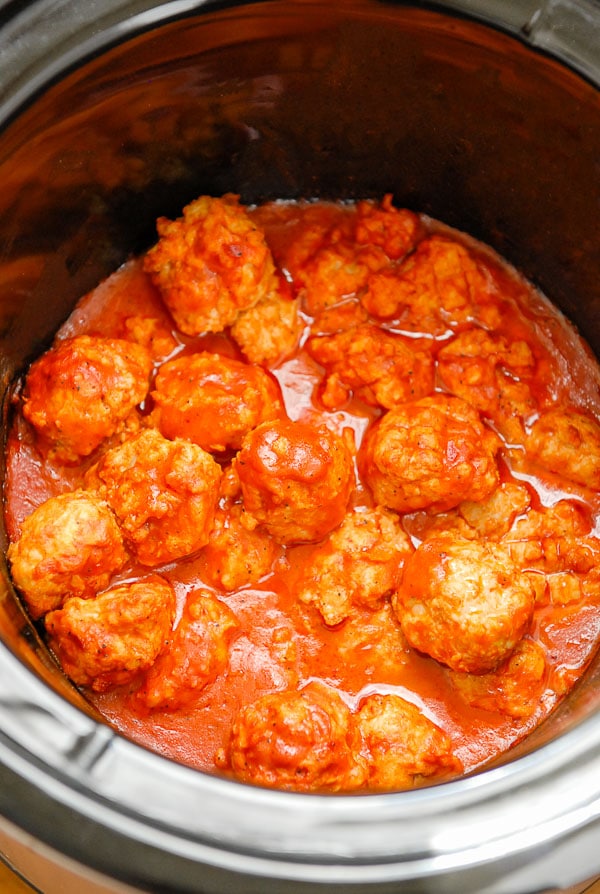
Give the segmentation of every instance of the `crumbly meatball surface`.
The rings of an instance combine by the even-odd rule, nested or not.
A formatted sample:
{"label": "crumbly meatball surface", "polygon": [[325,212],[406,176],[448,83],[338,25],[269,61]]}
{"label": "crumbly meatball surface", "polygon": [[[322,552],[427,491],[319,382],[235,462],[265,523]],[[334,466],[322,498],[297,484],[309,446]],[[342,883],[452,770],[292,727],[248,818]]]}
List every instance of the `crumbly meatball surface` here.
{"label": "crumbly meatball surface", "polygon": [[403,790],[422,783],[424,779],[459,773],[462,768],[460,760],[454,755],[452,740],[441,728],[428,718],[415,705],[392,693],[370,695],[362,701],[356,720],[358,729],[366,747],[369,781],[369,788],[377,790]]}
{"label": "crumbly meatball surface", "polygon": [[301,335],[303,324],[298,313],[298,301],[285,294],[280,287],[272,291],[251,308],[240,313],[231,328],[231,335],[246,357],[251,363],[262,364],[277,364],[291,354],[297,345]]}
{"label": "crumbly meatball surface", "polygon": [[339,528],[332,533],[324,544],[319,546],[303,571],[298,597],[302,602],[315,605],[327,625],[335,626],[350,616],[355,605],[378,609],[383,600],[397,585],[401,577],[404,560],[412,551],[412,546],[396,515],[377,506],[374,510],[361,511],[355,510],[347,515]]}
{"label": "crumbly meatball surface", "polygon": [[218,507],[208,542],[201,555],[203,574],[207,583],[226,591],[232,591],[244,586],[254,584],[270,572],[281,551],[280,547],[266,531],[260,528],[249,530],[242,522],[242,508],[240,504]]}
{"label": "crumbly meatball surface", "polygon": [[583,412],[565,411],[557,409],[542,414],[532,426],[526,444],[530,456],[542,467],[580,485],[597,490],[600,486],[600,425],[596,420]]}
{"label": "crumbly meatball surface", "polygon": [[106,453],[86,475],[86,486],[98,494],[113,510],[127,543],[140,562],[147,566],[155,566],[191,555],[207,545],[219,497],[220,468],[211,455],[198,446],[182,439],[168,440],[154,429],[146,429]]}
{"label": "crumbly meatball surface", "polygon": [[203,690],[223,672],[228,662],[230,645],[239,628],[236,616],[226,604],[215,597],[211,592],[200,588],[188,596],[182,615],[165,648],[149,670],[135,696],[136,703],[150,710],[172,711],[193,704]]}
{"label": "crumbly meatball surface", "polygon": [[358,755],[358,742],[349,709],[335,691],[317,682],[308,684],[302,691],[285,691],[268,694],[242,709],[234,722],[229,744],[219,761],[229,767],[240,780],[260,786],[301,791],[335,791],[357,789],[365,780],[365,768]]}
{"label": "crumbly meatball surface", "polygon": [[234,464],[239,476],[245,512],[249,526],[261,524],[277,542],[284,544],[319,541],[342,522],[354,484],[354,470],[352,457],[343,440],[326,427],[287,420],[277,420],[257,427],[246,436]]}
{"label": "crumbly meatball surface", "polygon": [[495,457],[500,445],[498,437],[483,425],[476,411],[461,399],[446,395],[436,394],[417,401],[408,402],[388,412],[367,434],[360,451],[360,466],[377,502],[391,509],[406,512],[427,508],[433,511],[443,511],[456,506],[464,500],[480,500],[489,496],[499,484],[499,475]]}
{"label": "crumbly meatball surface", "polygon": [[53,497],[44,502],[27,517],[22,525],[20,538],[9,546],[8,557],[14,582],[23,595],[32,616],[38,619],[47,612],[59,608],[68,596],[90,597],[108,584],[111,575],[122,568],[127,558],[118,524],[108,505],[97,496],[78,490]]}
{"label": "crumbly meatball surface", "polygon": [[509,655],[529,629],[535,603],[535,591],[528,576],[520,571],[502,546],[484,541],[473,541],[449,534],[428,539],[406,560],[402,582],[395,595],[395,607],[405,636],[413,647],[455,670],[482,674],[493,670]]}
{"label": "crumbly meatball surface", "polygon": [[156,407],[152,418],[166,438],[185,438],[212,453],[240,449],[243,437],[259,424],[278,418],[284,414],[280,390],[275,380],[261,368],[214,353],[203,352],[198,354],[186,355],[164,364],[158,372],[152,394]]}
{"label": "crumbly meatball surface", "polygon": [[160,576],[152,576],[142,580],[113,587],[89,599],[74,597],[68,599],[61,608],[48,614],[45,619],[50,646],[57,655],[65,671],[75,683],[99,692],[128,683],[152,665],[169,639],[175,613],[175,599],[172,586]]}
{"label": "crumbly meatball surface", "polygon": [[[307,344],[307,351],[328,371],[323,400],[326,406],[334,407],[352,392],[368,404],[389,409],[406,401],[420,398],[432,393],[434,384],[434,362],[430,351],[401,338],[387,333],[372,324],[365,324],[336,334],[312,337]],[[331,397],[334,387],[342,385],[341,401]]]}
{"label": "crumbly meatball surface", "polygon": [[158,243],[146,253],[144,267],[159,290],[178,327],[183,333],[193,336],[205,332],[219,332],[234,323],[240,311],[251,307],[268,294],[273,284],[274,268],[272,257],[263,233],[255,224],[235,195],[228,194],[220,198],[202,196],[186,206],[181,217],[173,221],[163,218],[157,220]]}
{"label": "crumbly meatball surface", "polygon": [[43,440],[49,444],[53,456],[67,463],[75,463],[82,457],[88,456],[106,439],[112,435],[131,412],[147,395],[152,363],[150,353],[141,345],[121,339],[80,335],[59,342],[32,365],[26,378],[23,402],[23,414]]}

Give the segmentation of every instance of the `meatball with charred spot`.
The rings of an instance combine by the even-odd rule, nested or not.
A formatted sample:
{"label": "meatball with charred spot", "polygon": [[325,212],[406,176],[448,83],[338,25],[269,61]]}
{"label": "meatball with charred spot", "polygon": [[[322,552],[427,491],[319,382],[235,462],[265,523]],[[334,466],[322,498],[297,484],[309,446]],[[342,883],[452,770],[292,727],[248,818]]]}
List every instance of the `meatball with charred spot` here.
{"label": "meatball with charred spot", "polygon": [[413,787],[427,778],[455,775],[462,771],[462,764],[454,754],[452,740],[443,730],[421,712],[418,707],[395,694],[373,694],[364,699],[357,714],[357,725],[367,749],[367,759],[369,774],[369,788],[377,790],[399,790]]}
{"label": "meatball with charred spot", "polygon": [[117,518],[126,541],[141,563],[152,567],[191,555],[207,544],[212,527],[219,495],[220,468],[211,455],[201,448],[182,439],[169,440],[153,429],[146,429],[103,455],[97,464],[87,472],[85,484],[109,504]]}
{"label": "meatball with charred spot", "polygon": [[439,512],[454,508],[464,500],[481,500],[489,496],[499,484],[499,474],[495,456],[500,447],[500,439],[481,422],[478,412],[459,398],[437,394],[417,401],[408,402],[390,411],[367,432],[359,457],[360,467],[377,503],[397,511],[408,512],[423,509]]}
{"label": "meatball with charred spot", "polygon": [[201,589],[188,596],[182,615],[168,645],[150,669],[134,698],[136,704],[150,710],[172,711],[193,704],[205,688],[214,681],[227,665],[230,645],[239,630],[237,618],[228,606],[208,591]]}
{"label": "meatball with charred spot", "polygon": [[219,453],[240,448],[244,436],[259,424],[284,416],[283,404],[278,384],[269,374],[259,367],[244,363],[221,355],[203,352],[178,358],[163,365],[158,372],[152,394],[156,407],[152,418],[166,438],[184,438],[211,452]]}
{"label": "meatball with charred spot", "polygon": [[365,767],[360,757],[357,738],[350,711],[336,691],[320,683],[312,682],[300,691],[285,691],[268,694],[242,709],[234,722],[228,747],[218,757],[218,762],[223,768],[229,767],[238,778],[245,782],[267,787],[299,791],[335,791],[357,789],[365,780]]}
{"label": "meatball with charred spot", "polygon": [[206,332],[219,332],[234,323],[240,311],[253,306],[268,294],[274,283],[274,263],[264,235],[252,220],[236,195],[228,194],[220,198],[202,196],[186,206],[181,217],[174,221],[160,217],[157,222],[159,241],[145,254],[144,267],[159,290],[178,327],[183,333],[193,336]]}
{"label": "meatball with charred spot", "polygon": [[150,354],[145,347],[122,339],[82,335],[60,341],[32,365],[26,378],[24,393],[23,414],[49,448],[51,456],[65,463],[74,463],[91,454],[106,439],[113,435],[131,412],[147,395],[152,362]]}
{"label": "meatball with charred spot", "polygon": [[249,527],[261,524],[278,543],[285,544],[317,541],[322,539],[342,522],[354,483],[354,470],[352,457],[342,438],[324,426],[316,427],[307,423],[279,420],[261,425],[247,435],[234,464],[239,476],[246,519]]}
{"label": "meatball with charred spot", "polygon": [[122,568],[127,558],[118,524],[109,506],[95,495],[79,490],[52,497],[42,504],[23,521],[20,538],[9,546],[8,555],[14,582],[23,595],[32,617],[39,618],[49,611],[60,607],[68,596],[90,597],[108,584],[111,575]]}
{"label": "meatball with charred spot", "polygon": [[403,580],[394,597],[394,606],[407,641],[416,649],[429,655],[454,670],[480,674],[492,671],[510,654],[529,629],[535,604],[535,591],[529,576],[521,572],[501,545],[477,540],[467,540],[456,535],[450,534],[429,538],[405,562]]}
{"label": "meatball with charred spot", "polygon": [[44,620],[51,649],[56,653],[66,674],[77,684],[101,692],[128,683],[152,665],[169,639],[175,615],[175,598],[172,586],[158,575],[143,580],[116,586],[90,599],[69,598],[61,609],[49,613]]}

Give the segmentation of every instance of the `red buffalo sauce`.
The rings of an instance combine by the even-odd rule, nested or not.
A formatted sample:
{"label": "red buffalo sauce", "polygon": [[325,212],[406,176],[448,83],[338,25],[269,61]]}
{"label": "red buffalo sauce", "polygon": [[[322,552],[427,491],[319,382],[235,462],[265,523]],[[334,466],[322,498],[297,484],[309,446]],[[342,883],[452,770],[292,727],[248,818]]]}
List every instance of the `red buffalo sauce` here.
{"label": "red buffalo sauce", "polygon": [[[315,608],[296,599],[315,546],[278,544],[271,569],[259,582],[227,593],[210,584],[204,551],[158,569],[175,590],[179,617],[188,595],[199,587],[213,592],[235,613],[240,629],[230,645],[227,669],[179,710],[147,710],[133,697],[140,681],[99,693],[86,689],[85,694],[110,724],[132,740],[178,761],[209,772],[228,771],[222,758],[238,710],[268,693],[300,688],[317,679],[338,691],[353,712],[364,695],[396,692],[444,730],[465,773],[475,769],[518,742],[548,714],[584,671],[596,648],[600,631],[600,584],[594,577],[595,560],[586,568],[576,562],[572,573],[587,581],[577,599],[568,595],[559,569],[550,571],[551,591],[539,592],[528,638],[542,647],[545,662],[543,681],[533,710],[512,716],[487,705],[485,695],[469,702],[447,666],[405,644],[389,599],[375,609],[355,604],[350,617],[334,627],[328,628]],[[473,327],[528,346],[536,374],[527,379],[533,407],[551,405],[599,416],[597,366],[568,323],[529,285],[485,248],[423,217],[418,222],[417,250],[408,252],[408,264],[431,233],[455,240],[477,258],[479,272],[496,283],[494,295],[480,313],[452,318],[452,307],[432,326],[422,305],[423,331],[406,318],[402,307],[384,317],[373,317],[351,292],[324,310],[304,300],[311,261],[337,226],[343,234],[349,206],[326,203],[273,203],[252,211],[252,218],[264,231],[274,259],[300,302],[302,328],[296,349],[268,369],[280,386],[286,414],[291,420],[325,424],[345,439],[350,434],[357,451],[368,428],[389,409],[366,403],[346,384],[337,404],[324,406],[325,372],[309,351],[309,336],[339,331],[341,319],[354,315],[412,343],[423,342],[439,371],[444,348]],[[228,331],[197,336],[181,334],[139,258],[130,261],[83,299],[57,335],[60,339],[84,333],[126,338],[133,320],[155,320],[155,370],[168,359],[205,350],[243,361],[245,357]],[[7,450],[6,515],[9,538],[18,541],[23,520],[48,498],[81,487],[96,454],[75,465],[64,465],[41,452],[36,433],[21,416],[18,391]],[[510,411],[495,425],[502,443],[498,464],[500,484],[524,483],[530,498],[529,512],[542,512],[564,498],[581,512],[588,538],[596,535],[600,497],[596,490],[551,470],[520,462],[522,445],[511,443]],[[445,524],[443,514],[418,510],[402,514],[402,524],[415,548],[434,526]],[[349,507],[372,506],[373,499],[367,483],[359,476]],[[358,240],[361,247],[377,245],[377,228],[364,227]],[[294,460],[309,477],[314,458],[298,449]],[[132,560],[122,574],[129,580],[148,573]],[[493,690],[495,683],[481,674],[474,685]],[[448,386],[436,373],[435,392],[447,392]],[[482,370],[472,365],[470,385],[476,384]],[[387,253],[401,257],[405,249],[394,245]],[[519,382],[519,372],[508,372],[509,385]],[[150,397],[142,406],[143,415],[153,411]],[[218,458],[224,469],[231,458],[228,454]],[[533,411],[525,424],[535,421],[537,411]],[[260,456],[267,465],[273,458]]]}

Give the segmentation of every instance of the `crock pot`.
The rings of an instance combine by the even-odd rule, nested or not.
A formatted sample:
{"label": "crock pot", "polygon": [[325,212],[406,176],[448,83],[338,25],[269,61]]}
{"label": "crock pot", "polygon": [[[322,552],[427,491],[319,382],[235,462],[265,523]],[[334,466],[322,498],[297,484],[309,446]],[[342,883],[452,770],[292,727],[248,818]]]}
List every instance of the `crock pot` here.
{"label": "crock pot", "polygon": [[[575,322],[595,353],[600,351],[600,5],[596,0],[479,0],[431,3],[289,0],[243,3],[43,0],[28,3],[0,2],[0,377],[3,391],[50,339],[77,299],[130,255],[151,244],[157,215],[176,216],[183,204],[201,193],[239,192],[244,202],[291,197],[366,197],[391,192],[399,204],[425,212],[492,245],[546,293]],[[46,894],[119,892],[293,894],[310,891],[523,894],[565,888],[600,874],[600,659],[549,722],[495,765],[462,780],[399,794],[324,797],[257,789],[191,770],[134,745],[106,726],[61,674],[20,608],[4,568],[0,596],[0,852],[21,874]]]}

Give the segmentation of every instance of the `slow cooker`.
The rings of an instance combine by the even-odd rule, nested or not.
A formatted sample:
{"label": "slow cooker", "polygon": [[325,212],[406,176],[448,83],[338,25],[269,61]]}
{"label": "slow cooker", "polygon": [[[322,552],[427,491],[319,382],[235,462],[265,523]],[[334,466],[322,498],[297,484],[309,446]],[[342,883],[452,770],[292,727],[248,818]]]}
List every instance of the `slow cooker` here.
{"label": "slow cooker", "polygon": [[[373,0],[271,0],[249,3],[129,0],[1,2],[0,8],[0,375],[3,391],[49,341],[77,299],[132,254],[151,244],[157,215],[175,216],[183,204],[201,193],[237,192],[245,202],[298,197],[369,197],[392,191],[399,204],[427,213],[492,245],[552,299],[577,326],[595,353],[600,353],[600,7],[598,0],[458,0],[434,3]],[[399,794],[356,796],[299,795],[253,788],[179,766],[124,739],[104,723],[62,675],[20,607],[3,566],[0,602],[0,852],[18,871],[45,894],[143,891],[164,894],[299,894],[310,891],[520,894],[563,889],[600,874],[600,658],[551,719],[501,761],[468,778]]]}

